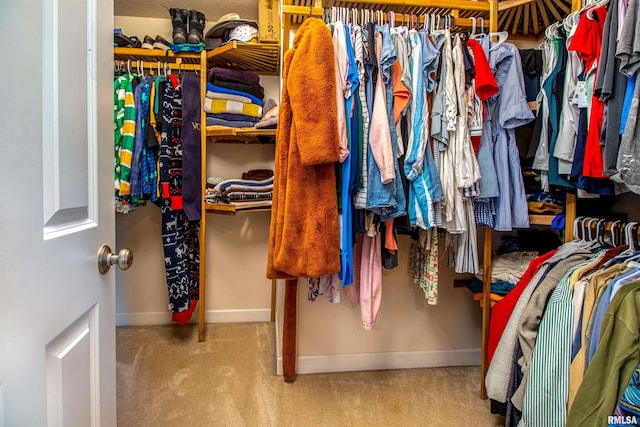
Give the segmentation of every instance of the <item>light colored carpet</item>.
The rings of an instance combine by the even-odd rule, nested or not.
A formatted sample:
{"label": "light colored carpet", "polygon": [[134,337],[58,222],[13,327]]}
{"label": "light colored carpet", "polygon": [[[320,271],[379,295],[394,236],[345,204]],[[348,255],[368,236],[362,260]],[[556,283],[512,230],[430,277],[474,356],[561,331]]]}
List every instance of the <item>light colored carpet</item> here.
{"label": "light colored carpet", "polygon": [[209,426],[503,426],[503,418],[490,414],[488,402],[478,398],[480,367],[415,369],[303,375],[299,375],[294,383],[287,383],[275,373],[274,323],[208,324],[206,342],[197,343],[197,325],[177,326],[117,327],[117,363],[118,423],[119,427],[166,426],[186,427]]}

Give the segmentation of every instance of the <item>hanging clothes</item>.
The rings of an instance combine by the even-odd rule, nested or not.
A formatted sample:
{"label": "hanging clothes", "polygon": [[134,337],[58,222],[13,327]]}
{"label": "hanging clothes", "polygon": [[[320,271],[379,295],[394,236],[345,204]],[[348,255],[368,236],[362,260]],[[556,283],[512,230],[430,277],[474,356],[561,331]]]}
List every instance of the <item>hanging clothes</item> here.
{"label": "hanging clothes", "polygon": [[340,248],[334,163],[340,159],[340,153],[336,101],[334,53],[330,31],[320,19],[308,18],[299,28],[294,39],[293,48],[285,53],[283,68],[283,88],[276,145],[274,187],[267,267],[267,278],[319,277],[338,273],[340,269]]}
{"label": "hanging clothes", "polygon": [[620,40],[615,54],[620,60],[620,71],[629,77],[625,99],[625,104],[629,104],[625,129],[620,144],[617,166],[622,181],[633,193],[640,194],[640,175],[638,171],[638,162],[640,151],[638,140],[640,122],[637,119],[640,102],[640,85],[636,84],[637,73],[640,67],[637,59],[640,52],[639,35],[640,18],[638,20],[639,6],[637,0],[628,3],[628,9],[625,15],[623,27],[620,33]]}
{"label": "hanging clothes", "polygon": [[130,196],[130,174],[135,138],[135,127],[136,121],[135,100],[132,83],[136,76],[132,74],[126,74],[117,78],[114,84],[114,114],[115,132],[114,139],[115,161],[115,195],[116,199],[115,203],[117,212],[126,213],[132,211],[134,208],[131,203]]}
{"label": "hanging clothes", "polygon": [[496,169],[500,195],[495,200],[495,231],[510,231],[514,228],[529,228],[528,209],[515,134],[515,128],[533,121],[534,117],[526,101],[523,78],[521,73],[522,67],[517,48],[513,45],[507,42],[489,48],[489,62],[493,70],[496,81],[500,90],[499,94],[487,100],[487,112],[485,120],[486,125],[483,132],[488,132],[494,144],[493,149],[493,157]]}
{"label": "hanging clothes", "polygon": [[165,269],[169,294],[169,309],[173,311],[173,320],[183,325],[189,321],[199,298],[199,221],[189,221],[183,209],[182,196],[182,120],[182,88],[177,76],[167,76],[164,92],[164,102],[162,114],[162,139],[159,151],[159,180],[162,197],[162,229]]}

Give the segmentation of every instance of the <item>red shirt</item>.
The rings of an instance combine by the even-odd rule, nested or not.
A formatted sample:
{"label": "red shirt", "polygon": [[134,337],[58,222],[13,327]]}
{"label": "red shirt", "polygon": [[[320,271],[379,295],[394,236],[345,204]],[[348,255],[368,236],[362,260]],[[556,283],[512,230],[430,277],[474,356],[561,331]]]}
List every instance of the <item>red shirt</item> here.
{"label": "red shirt", "polygon": [[498,86],[487,59],[483,49],[479,42],[473,39],[469,39],[466,43],[468,47],[472,49],[474,58],[475,78],[475,88],[478,98],[483,101],[497,94],[499,90]]}
{"label": "red shirt", "polygon": [[[585,70],[588,71],[597,66],[600,57],[603,27],[607,12],[605,5],[597,8],[583,12],[568,50],[577,52],[579,56],[585,63]],[[587,177],[603,178],[603,166],[602,149],[600,142],[603,123],[604,104],[597,96],[592,96],[592,102],[585,151],[583,170],[583,175]],[[594,83],[597,76],[597,68],[594,77]],[[589,17],[590,13],[594,18]]]}

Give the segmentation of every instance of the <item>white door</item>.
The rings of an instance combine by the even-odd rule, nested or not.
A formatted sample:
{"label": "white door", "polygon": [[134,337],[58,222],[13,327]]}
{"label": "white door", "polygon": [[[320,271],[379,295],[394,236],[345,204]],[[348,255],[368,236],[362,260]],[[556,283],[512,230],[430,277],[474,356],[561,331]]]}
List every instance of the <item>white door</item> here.
{"label": "white door", "polygon": [[115,247],[113,192],[113,65],[112,58],[113,0],[1,0],[0,5],[0,118],[0,426],[112,426],[116,425],[115,382],[115,271],[98,274],[96,255],[102,243]]}

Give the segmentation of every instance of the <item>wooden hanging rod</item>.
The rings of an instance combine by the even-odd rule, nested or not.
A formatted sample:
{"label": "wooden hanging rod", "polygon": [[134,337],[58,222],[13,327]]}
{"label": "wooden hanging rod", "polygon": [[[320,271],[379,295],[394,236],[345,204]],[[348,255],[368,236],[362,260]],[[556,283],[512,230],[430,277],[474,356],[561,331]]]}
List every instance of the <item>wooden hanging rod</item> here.
{"label": "wooden hanging rod", "polygon": [[282,14],[285,15],[304,16],[321,17],[323,14],[323,8],[316,8],[304,6],[286,5],[282,5]]}
{"label": "wooden hanging rod", "polygon": [[[407,7],[436,8],[458,10],[485,11],[489,11],[489,1],[451,0],[385,0],[367,0],[367,6],[371,5],[375,7],[377,5],[386,7],[391,10],[395,8]],[[357,5],[358,3],[353,3]]]}
{"label": "wooden hanging rod", "polygon": [[[455,18],[454,27],[462,27],[469,28],[473,27],[473,23],[472,19],[468,18]],[[395,20],[395,25],[402,25],[402,19],[401,15],[396,15]],[[292,23],[290,28],[298,28],[301,24]],[[480,23],[476,21],[476,28],[478,32],[480,28]],[[405,15],[405,19],[404,23],[407,24],[408,22],[406,19],[406,13]]]}
{"label": "wooden hanging rod", "polygon": [[[401,13],[401,8],[435,8],[451,10],[460,10],[479,11],[486,12],[490,10],[490,2],[486,1],[452,0],[426,0],[420,1],[412,0],[367,0],[366,5],[368,10],[375,9],[376,6],[383,6],[387,9],[392,10],[395,8],[400,9],[396,12]],[[323,8],[317,7],[283,4],[282,9],[282,15],[307,16],[313,16],[315,17],[322,16]],[[362,3],[353,2],[352,7],[349,3],[341,4],[341,7],[360,9]]]}
{"label": "wooden hanging rod", "polygon": [[126,67],[130,66],[132,71],[134,71],[139,67],[146,69],[154,70],[158,70],[158,64],[160,64],[160,69],[161,71],[167,68],[173,70],[196,71],[201,71],[201,66],[196,64],[174,63],[157,62],[153,62],[134,60],[129,61],[119,60],[114,60],[114,63],[122,64],[125,68]]}

